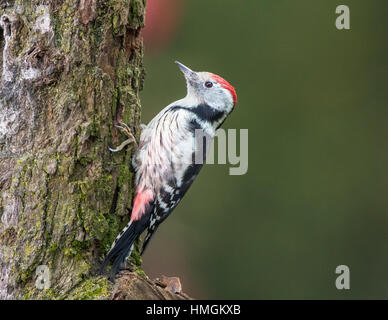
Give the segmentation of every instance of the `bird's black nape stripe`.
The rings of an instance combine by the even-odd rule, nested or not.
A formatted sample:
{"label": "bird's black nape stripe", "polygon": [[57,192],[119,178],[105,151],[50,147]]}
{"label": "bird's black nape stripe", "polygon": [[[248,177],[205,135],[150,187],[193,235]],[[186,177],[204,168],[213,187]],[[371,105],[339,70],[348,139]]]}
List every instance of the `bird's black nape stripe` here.
{"label": "bird's black nape stripe", "polygon": [[207,121],[211,123],[217,122],[218,121],[225,116],[225,112],[224,111],[220,111],[206,104],[201,104],[197,106],[192,108],[177,106],[172,107],[170,110],[173,111],[181,109],[184,109],[188,111],[193,112],[199,119],[203,121]]}
{"label": "bird's black nape stripe", "polygon": [[152,205],[147,208],[147,210],[140,220],[132,222],[130,226],[125,231],[117,240],[113,248],[109,252],[105,258],[103,263],[100,269],[100,273],[104,275],[107,265],[113,260],[112,267],[110,273],[109,279],[114,282],[116,273],[118,273],[131,252],[132,246],[137,238],[148,228],[152,211],[153,211],[154,206]]}
{"label": "bird's black nape stripe", "polygon": [[190,108],[190,111],[196,114],[198,118],[204,121],[208,121],[212,123],[219,121],[225,114],[223,111],[220,111],[205,104],[201,104],[193,108]]}

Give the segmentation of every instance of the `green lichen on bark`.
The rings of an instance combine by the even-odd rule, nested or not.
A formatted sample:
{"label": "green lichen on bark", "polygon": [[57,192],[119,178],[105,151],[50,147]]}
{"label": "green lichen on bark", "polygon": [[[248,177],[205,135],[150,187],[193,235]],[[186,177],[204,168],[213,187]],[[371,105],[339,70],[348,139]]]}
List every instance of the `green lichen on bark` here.
{"label": "green lichen on bark", "polygon": [[70,292],[63,296],[62,299],[75,300],[99,300],[108,299],[112,292],[113,284],[104,277],[93,277],[84,281],[77,286]]}
{"label": "green lichen on bark", "polygon": [[[125,137],[113,126],[120,121],[128,123],[138,138],[140,114],[139,92],[142,88],[144,78],[143,51],[140,29],[144,24],[145,0],[85,1],[96,7],[94,13],[83,12],[77,0],[54,1],[47,5],[40,5],[40,1],[19,0],[0,8],[0,15],[7,18],[12,33],[7,44],[6,62],[13,66],[10,81],[2,79],[3,86],[0,98],[0,109],[14,111],[13,128],[0,139],[0,149],[4,153],[0,160],[0,167],[7,169],[9,173],[1,182],[0,213],[3,217],[0,227],[0,242],[1,274],[6,278],[7,286],[0,287],[0,296],[4,298],[52,299],[69,297],[91,299],[105,297],[105,280],[92,277],[97,271],[102,258],[119,231],[128,221],[128,210],[131,206],[133,188],[132,184],[133,174],[130,167],[131,151],[110,154],[107,147],[116,145]],[[48,265],[51,275],[51,289],[44,291],[35,288],[35,272],[38,265]],[[135,249],[133,261],[139,269],[141,262],[139,254]]]}

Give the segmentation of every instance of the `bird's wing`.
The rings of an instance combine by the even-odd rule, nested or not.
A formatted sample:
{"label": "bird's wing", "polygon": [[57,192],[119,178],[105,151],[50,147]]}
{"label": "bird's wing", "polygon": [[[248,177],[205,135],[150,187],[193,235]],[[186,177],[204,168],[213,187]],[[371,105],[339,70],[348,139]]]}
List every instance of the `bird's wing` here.
{"label": "bird's wing", "polygon": [[[137,158],[137,171],[136,180],[138,187],[145,190],[152,189],[154,193],[153,202],[154,207],[148,228],[148,232],[143,247],[143,252],[160,223],[175,209],[195,179],[203,165],[203,162],[198,164],[194,162],[196,158],[194,146],[196,142],[194,134],[194,130],[201,129],[200,123],[195,122],[195,115],[190,111],[185,108],[178,106],[174,106],[165,110],[157,116],[157,121],[151,121],[143,135],[140,142],[141,148],[136,156]],[[137,206],[137,201],[141,204],[146,203],[147,196],[136,196],[131,219],[135,219],[140,216],[144,211],[141,205]]]}

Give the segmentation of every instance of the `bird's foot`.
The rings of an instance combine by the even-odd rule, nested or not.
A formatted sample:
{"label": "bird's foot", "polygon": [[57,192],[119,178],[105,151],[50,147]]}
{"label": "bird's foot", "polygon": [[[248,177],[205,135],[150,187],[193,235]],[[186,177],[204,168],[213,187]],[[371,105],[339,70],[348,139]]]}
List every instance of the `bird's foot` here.
{"label": "bird's foot", "polygon": [[138,146],[135,138],[133,134],[132,135],[132,130],[130,129],[128,125],[123,122],[119,122],[120,125],[115,125],[116,128],[120,129],[120,131],[128,137],[128,139],[122,142],[118,147],[114,149],[110,148],[108,149],[112,152],[118,152],[122,150],[125,146],[130,145],[137,147]]}

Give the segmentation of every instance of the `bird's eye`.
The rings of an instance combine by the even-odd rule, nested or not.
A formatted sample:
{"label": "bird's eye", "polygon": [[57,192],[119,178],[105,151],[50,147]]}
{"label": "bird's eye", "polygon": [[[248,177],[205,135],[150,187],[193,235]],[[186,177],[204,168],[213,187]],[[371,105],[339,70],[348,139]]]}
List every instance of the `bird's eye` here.
{"label": "bird's eye", "polygon": [[205,87],[210,88],[214,85],[213,84],[211,81],[206,81],[205,83]]}

